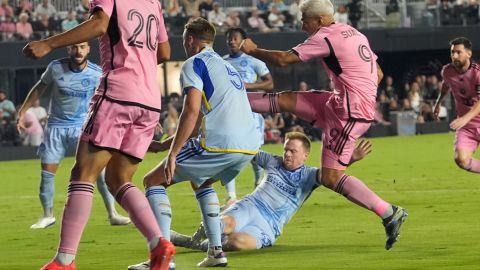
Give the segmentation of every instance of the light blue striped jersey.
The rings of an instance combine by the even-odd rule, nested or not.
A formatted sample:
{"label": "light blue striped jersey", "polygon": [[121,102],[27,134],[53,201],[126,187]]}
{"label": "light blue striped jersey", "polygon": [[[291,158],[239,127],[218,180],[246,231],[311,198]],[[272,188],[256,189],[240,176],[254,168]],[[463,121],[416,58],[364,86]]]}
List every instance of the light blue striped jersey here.
{"label": "light blue striped jersey", "polygon": [[[243,82],[250,83],[256,83],[261,77],[265,76],[270,73],[269,69],[264,62],[258,59],[244,53],[241,53],[237,55],[227,55],[223,56],[224,60],[230,63],[239,73],[242,78]],[[264,119],[261,114],[254,113],[254,117],[257,123],[257,130],[261,145],[264,143]]]}
{"label": "light blue striped jersey", "polygon": [[181,86],[185,94],[192,89],[202,90],[203,98],[201,109],[204,116],[202,120],[201,133],[201,146],[208,151],[213,152],[237,152],[241,153],[254,154],[258,151],[260,144],[257,136],[251,136],[256,133],[256,123],[253,117],[252,113],[243,82],[238,72],[229,63],[225,61],[210,47],[206,47],[199,53],[186,60],[183,65],[180,77]]}
{"label": "light blue striped jersey", "polygon": [[87,114],[89,103],[99,83],[102,72],[101,68],[97,65],[88,61],[86,67],[81,71],[74,71],[70,69],[68,57],[63,59],[55,60],[50,63],[41,77],[42,83],[46,84],[48,88],[51,92],[51,96],[49,110],[48,125],[55,127],[71,127],[82,126]]}
{"label": "light blue striped jersey", "polygon": [[294,171],[290,171],[284,168],[281,157],[272,155],[263,151],[259,151],[253,159],[265,170],[267,177],[248,197],[256,206],[264,218],[270,225],[277,237],[281,234],[283,227],[292,217],[297,210],[301,207],[304,202],[319,185],[320,181],[317,177],[319,169],[314,167],[302,166]]}
{"label": "light blue striped jersey", "polygon": [[258,81],[262,77],[270,73],[270,72],[265,63],[258,59],[244,53],[237,55],[225,55],[223,58],[228,62],[238,71],[244,82],[249,83],[254,83]]}

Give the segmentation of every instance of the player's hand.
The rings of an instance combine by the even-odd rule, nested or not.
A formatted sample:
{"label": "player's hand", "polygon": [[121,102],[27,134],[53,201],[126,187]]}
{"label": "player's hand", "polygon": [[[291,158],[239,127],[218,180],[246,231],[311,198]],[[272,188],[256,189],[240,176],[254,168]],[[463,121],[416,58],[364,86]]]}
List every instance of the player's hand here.
{"label": "player's hand", "polygon": [[52,49],[48,42],[45,40],[41,40],[39,41],[33,41],[28,43],[23,49],[23,53],[26,57],[34,59],[38,59],[41,58],[49,53]]}
{"label": "player's hand", "polygon": [[164,142],[157,141],[153,141],[153,139],[148,149],[149,153],[150,152],[156,153],[165,151],[169,149],[169,144]]}
{"label": "player's hand", "polygon": [[176,165],[176,156],[175,156],[170,153],[169,154],[167,157],[166,164],[164,169],[165,177],[166,184],[169,185],[171,182],[175,171]]}
{"label": "player's hand", "polygon": [[362,159],[366,156],[372,152],[373,145],[372,144],[370,141],[362,139],[359,144],[358,144],[354,150],[353,155],[352,153],[351,163],[358,161]]}
{"label": "player's hand", "polygon": [[459,117],[450,123],[450,128],[454,130],[457,130],[465,126],[469,121],[469,120],[462,118],[464,117]]}
{"label": "player's hand", "polygon": [[20,133],[18,134],[23,134],[23,133],[26,129],[27,127],[24,125],[23,116],[24,118],[23,114],[19,113],[17,119],[16,127],[18,132]]}
{"label": "player's hand", "polygon": [[434,108],[433,115],[434,115],[434,119],[438,121],[439,119],[439,115],[441,106],[437,103]]}
{"label": "player's hand", "polygon": [[248,54],[252,53],[256,48],[257,50],[257,45],[249,38],[243,40],[242,41],[239,46],[239,49],[243,51],[244,53]]}

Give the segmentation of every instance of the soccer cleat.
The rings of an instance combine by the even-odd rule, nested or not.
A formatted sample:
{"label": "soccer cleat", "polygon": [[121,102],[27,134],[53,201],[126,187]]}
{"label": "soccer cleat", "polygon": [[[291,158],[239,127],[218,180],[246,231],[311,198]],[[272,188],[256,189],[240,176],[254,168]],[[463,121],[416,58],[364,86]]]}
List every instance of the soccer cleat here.
{"label": "soccer cleat", "polygon": [[196,265],[199,267],[226,267],[228,263],[227,258],[224,252],[221,252],[215,256],[211,256],[209,255],[203,260],[199,263]]}
{"label": "soccer cleat", "polygon": [[191,248],[192,244],[192,237],[190,236],[181,234],[171,230],[170,233],[170,238],[172,243],[176,246],[187,248]]}
{"label": "soccer cleat", "polygon": [[[147,260],[147,261],[137,264],[128,266],[128,270],[149,270],[150,268],[150,260]],[[172,256],[172,260],[170,261],[168,270],[175,270],[175,261],[173,257]]]}
{"label": "soccer cleat", "polygon": [[150,252],[150,270],[167,270],[169,269],[169,265],[172,258],[172,257],[175,253],[176,252],[175,247],[171,242],[167,240],[162,237],[160,237],[159,242],[155,248]]}
{"label": "soccer cleat", "polygon": [[48,227],[54,225],[56,221],[55,217],[43,217],[39,219],[38,222],[30,226],[31,229],[43,229]]}
{"label": "soccer cleat", "polygon": [[143,262],[133,265],[128,266],[127,270],[149,270],[150,268],[150,260],[146,260],[148,261]]}
{"label": "soccer cleat", "polygon": [[192,235],[191,240],[194,243],[201,243],[201,241],[207,238],[204,225],[203,222],[201,222],[195,233]]}
{"label": "soccer cleat", "polygon": [[131,222],[130,218],[119,215],[114,215],[109,217],[110,224],[113,226],[122,225],[127,225],[131,223]]}
{"label": "soccer cleat", "polygon": [[53,260],[39,269],[42,270],[76,270],[76,268],[74,260],[71,264],[67,265],[62,265],[55,260]]}
{"label": "soccer cleat", "polygon": [[401,226],[404,222],[408,215],[407,211],[401,207],[395,206],[392,205],[393,211],[394,211],[392,215],[388,218],[384,219],[383,224],[384,225],[387,238],[386,242],[385,247],[388,250],[392,248],[393,244],[397,241],[398,237],[400,234],[400,228]]}

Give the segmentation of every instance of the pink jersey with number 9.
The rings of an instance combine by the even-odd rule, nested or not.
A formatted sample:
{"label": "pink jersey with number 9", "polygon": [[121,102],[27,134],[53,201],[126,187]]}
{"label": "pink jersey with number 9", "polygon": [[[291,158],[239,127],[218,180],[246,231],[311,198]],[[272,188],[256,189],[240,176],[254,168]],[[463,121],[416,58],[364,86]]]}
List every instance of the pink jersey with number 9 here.
{"label": "pink jersey with number 9", "polygon": [[328,26],[322,27],[314,34],[309,37],[304,43],[298,45],[292,49],[299,57],[304,62],[317,58],[321,60],[328,73],[336,91],[336,98],[337,102],[336,106],[343,107],[344,114],[344,118],[366,120],[370,121],[374,119],[376,94],[378,85],[377,66],[376,62],[377,58],[376,54],[371,50],[368,40],[365,36],[354,28],[348,25],[340,23],[335,23]]}

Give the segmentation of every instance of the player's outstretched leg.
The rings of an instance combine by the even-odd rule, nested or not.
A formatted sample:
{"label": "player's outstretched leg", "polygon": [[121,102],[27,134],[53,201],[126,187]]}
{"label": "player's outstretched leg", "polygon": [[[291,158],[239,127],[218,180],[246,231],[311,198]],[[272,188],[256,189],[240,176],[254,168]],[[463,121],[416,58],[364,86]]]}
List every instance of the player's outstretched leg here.
{"label": "player's outstretched leg", "polygon": [[39,195],[40,201],[42,205],[44,213],[42,217],[35,224],[31,225],[30,229],[41,229],[46,228],[55,224],[56,220],[53,213],[53,203],[55,188],[54,180],[55,176],[55,173],[46,170],[42,170],[41,173],[40,191]]}
{"label": "player's outstretched leg", "polygon": [[131,222],[130,218],[122,216],[123,215],[118,214],[115,207],[115,200],[113,196],[109,191],[107,185],[105,181],[105,173],[103,170],[102,173],[98,176],[97,181],[97,187],[101,195],[108,213],[108,217],[111,225],[115,226],[116,225],[126,225],[131,223]]}
{"label": "player's outstretched leg", "polygon": [[204,260],[197,264],[198,267],[223,267],[227,266],[227,259],[225,254],[222,249],[221,236],[222,231],[220,218],[219,214],[220,210],[219,201],[215,190],[211,187],[207,187],[196,190],[196,196],[202,213],[203,223],[205,227],[206,234],[209,240],[209,246],[207,256]]}
{"label": "player's outstretched leg", "polygon": [[405,209],[390,204],[382,199],[371,190],[360,180],[353,176],[342,174],[337,181],[333,182],[333,187],[328,179],[328,172],[332,172],[332,169],[325,169],[326,177],[322,179],[327,187],[344,196],[349,200],[356,204],[373,212],[377,215],[382,218],[382,223],[384,224],[387,237],[385,248],[389,250],[397,240],[400,233],[400,228],[408,215]]}

